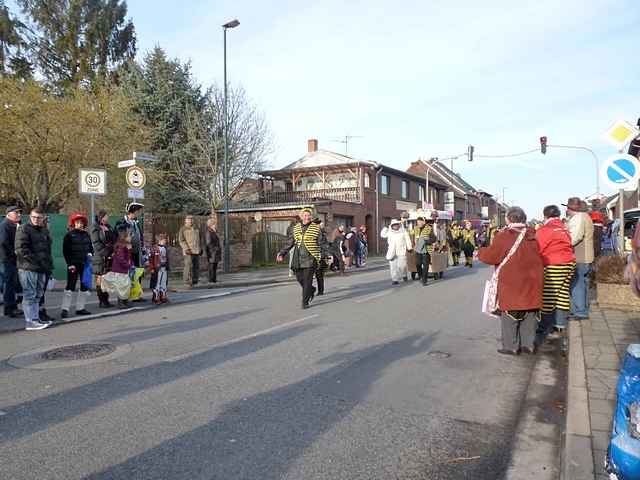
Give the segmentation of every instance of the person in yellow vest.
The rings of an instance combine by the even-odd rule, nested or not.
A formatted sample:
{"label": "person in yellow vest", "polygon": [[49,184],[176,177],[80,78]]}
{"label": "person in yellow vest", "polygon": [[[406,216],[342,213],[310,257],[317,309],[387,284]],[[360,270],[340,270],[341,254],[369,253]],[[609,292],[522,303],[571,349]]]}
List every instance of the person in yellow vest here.
{"label": "person in yellow vest", "polygon": [[415,246],[414,250],[417,258],[417,267],[418,275],[422,282],[422,284],[426,286],[428,282],[429,265],[431,264],[431,254],[433,253],[434,245],[437,240],[432,225],[427,225],[425,216],[419,216],[417,219],[417,224],[413,232]]}
{"label": "person in yellow vest", "polygon": [[472,223],[466,220],[465,226],[461,233],[462,249],[465,255],[466,267],[471,268],[473,267],[473,255],[476,249],[475,232],[472,227]]}
{"label": "person in yellow vest", "polygon": [[448,242],[450,247],[452,258],[453,266],[458,266],[461,250],[461,242],[462,240],[461,235],[461,231],[460,227],[456,221],[453,221],[451,225],[450,230],[448,236]]}
{"label": "person in yellow vest", "polygon": [[303,208],[300,213],[301,222],[296,224],[293,228],[287,244],[278,254],[276,259],[279,263],[283,261],[284,256],[292,249],[294,249],[292,257],[291,268],[295,273],[298,282],[302,288],[302,309],[308,309],[315,295],[315,288],[312,283],[316,271],[320,266],[321,258],[327,258],[331,263],[331,256],[329,252],[329,246],[321,230],[319,223],[312,222],[312,213],[310,208]]}

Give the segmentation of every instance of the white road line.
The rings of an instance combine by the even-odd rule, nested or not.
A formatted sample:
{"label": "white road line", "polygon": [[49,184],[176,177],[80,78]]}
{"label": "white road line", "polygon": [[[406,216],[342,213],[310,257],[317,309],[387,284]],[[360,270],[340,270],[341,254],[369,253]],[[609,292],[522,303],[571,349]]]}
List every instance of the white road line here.
{"label": "white road line", "polygon": [[314,314],[294,321],[289,322],[250,334],[232,339],[221,343],[210,345],[206,347],[188,352],[163,360],[163,362],[173,363],[198,354],[217,348],[226,346],[243,341],[248,340],[294,325],[319,316],[319,314]]}
{"label": "white road line", "polygon": [[225,291],[223,292],[216,293],[205,295],[199,296],[194,299],[199,300],[214,298],[229,295],[234,292],[229,291]]}
{"label": "white road line", "polygon": [[368,302],[369,301],[386,295],[390,293],[391,291],[392,290],[387,290],[371,295],[355,300],[355,303],[359,304]]}

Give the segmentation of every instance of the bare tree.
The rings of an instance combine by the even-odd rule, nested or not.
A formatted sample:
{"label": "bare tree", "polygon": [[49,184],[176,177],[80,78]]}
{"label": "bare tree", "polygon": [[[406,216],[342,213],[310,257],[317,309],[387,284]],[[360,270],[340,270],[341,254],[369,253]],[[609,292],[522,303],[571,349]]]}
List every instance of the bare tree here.
{"label": "bare tree", "polygon": [[[212,211],[220,207],[223,201],[224,183],[224,93],[221,88],[214,86],[206,91],[204,108],[200,111],[190,108],[186,108],[187,143],[190,154],[175,160],[166,175],[167,179],[176,183],[192,194],[203,195]],[[253,177],[266,163],[266,159],[273,149],[272,136],[264,116],[247,97],[244,88],[229,89],[227,106],[228,128],[229,192],[233,191],[244,179]]]}

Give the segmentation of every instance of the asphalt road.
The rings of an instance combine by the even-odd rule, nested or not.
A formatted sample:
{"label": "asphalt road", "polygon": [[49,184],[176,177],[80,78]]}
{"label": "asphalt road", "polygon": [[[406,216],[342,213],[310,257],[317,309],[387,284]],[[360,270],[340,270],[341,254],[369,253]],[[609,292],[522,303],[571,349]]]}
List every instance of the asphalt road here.
{"label": "asphalt road", "polygon": [[[0,335],[0,478],[5,479],[306,479],[500,479],[507,467],[516,423],[534,362],[533,357],[504,357],[496,354],[497,325],[479,313],[483,283],[490,273],[487,268],[449,270],[444,279],[426,287],[411,282],[392,288],[387,271],[372,271],[328,280],[327,295],[317,298],[309,310],[300,310],[300,288],[293,284],[242,289],[212,299],[61,326],[38,332],[22,332]],[[38,353],[58,346],[101,342],[118,347],[113,355],[91,360],[72,362],[43,360]]]}

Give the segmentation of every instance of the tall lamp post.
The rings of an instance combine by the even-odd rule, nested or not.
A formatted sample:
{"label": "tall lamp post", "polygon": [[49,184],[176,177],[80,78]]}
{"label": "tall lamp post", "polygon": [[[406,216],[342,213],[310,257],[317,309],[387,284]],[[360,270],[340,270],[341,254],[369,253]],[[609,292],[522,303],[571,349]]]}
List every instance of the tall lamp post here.
{"label": "tall lamp post", "polygon": [[230,269],[230,243],[229,220],[229,172],[228,149],[228,128],[227,105],[227,29],[236,28],[241,23],[236,19],[222,25],[224,40],[224,101],[223,106],[224,128],[224,154],[223,177],[224,209],[224,250],[223,269],[224,273],[229,273]]}

